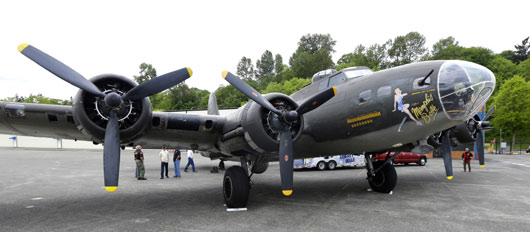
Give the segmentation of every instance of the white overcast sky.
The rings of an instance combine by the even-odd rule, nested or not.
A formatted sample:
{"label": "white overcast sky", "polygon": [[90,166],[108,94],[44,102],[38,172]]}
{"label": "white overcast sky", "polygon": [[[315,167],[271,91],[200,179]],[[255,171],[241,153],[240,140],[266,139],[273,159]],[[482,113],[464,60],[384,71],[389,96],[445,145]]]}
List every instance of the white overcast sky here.
{"label": "white overcast sky", "polygon": [[0,1],[0,98],[11,96],[41,93],[49,97],[65,99],[75,95],[77,89],[54,76],[19,53],[16,47],[21,43],[28,43],[46,52],[73,68],[87,78],[106,73],[120,74],[130,78],[139,72],[139,63],[145,62],[153,64],[159,75],[188,66],[194,71],[193,76],[187,81],[188,85],[212,91],[226,83],[220,75],[223,70],[236,71],[236,65],[242,56],[250,57],[254,63],[266,49],[282,55],[285,64],[294,51],[301,36],[308,33],[329,33],[337,42],[333,58],[336,62],[341,55],[350,52],[359,44],[382,43],[389,39],[415,30],[425,36],[429,47],[441,38],[453,36],[464,46],[483,46],[496,52],[511,49],[530,34],[528,13],[530,1],[466,1],[462,0],[422,1],[401,0],[397,1],[335,1],[331,0],[309,1],[249,1],[101,1],[97,0],[85,1]]}

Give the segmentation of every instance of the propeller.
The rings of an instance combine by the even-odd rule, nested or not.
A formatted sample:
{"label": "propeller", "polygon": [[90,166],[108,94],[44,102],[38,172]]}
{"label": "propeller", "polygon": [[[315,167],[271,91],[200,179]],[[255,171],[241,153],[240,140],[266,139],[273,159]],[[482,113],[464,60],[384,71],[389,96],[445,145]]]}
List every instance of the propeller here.
{"label": "propeller", "polygon": [[451,149],[451,145],[449,135],[449,130],[444,130],[441,135],[442,145],[442,152],[446,174],[447,179],[449,180],[453,179],[452,158]]}
{"label": "propeller", "polygon": [[103,99],[106,105],[112,108],[109,114],[108,121],[105,131],[104,146],[104,180],[106,191],[113,192],[117,190],[119,175],[120,151],[120,125],[117,113],[125,100],[138,100],[163,91],[191,77],[193,71],[189,68],[183,68],[157,77],[134,87],[123,95],[116,92],[103,93],[98,87],[71,68],[58,60],[36,48],[27,44],[20,44],[18,49],[21,53],[39,65],[63,80],[85,91]]}
{"label": "propeller", "polygon": [[297,107],[297,109],[290,111],[277,109],[265,98],[257,91],[238,77],[227,71],[222,72],[222,77],[237,89],[258,104],[274,113],[276,115],[273,119],[271,124],[273,128],[279,131],[279,156],[282,193],[285,196],[290,196],[293,191],[293,144],[291,132],[289,128],[291,123],[297,120],[300,116],[317,108],[336,95],[336,87],[332,87],[320,92],[309,98]]}
{"label": "propeller", "polygon": [[490,130],[494,128],[490,126],[489,120],[488,122],[487,120],[492,114],[495,110],[495,106],[492,106],[481,121],[477,121],[473,118],[474,126],[474,132],[476,140],[477,150],[479,161],[480,167],[483,168],[485,164],[484,158],[484,146],[483,131]]}

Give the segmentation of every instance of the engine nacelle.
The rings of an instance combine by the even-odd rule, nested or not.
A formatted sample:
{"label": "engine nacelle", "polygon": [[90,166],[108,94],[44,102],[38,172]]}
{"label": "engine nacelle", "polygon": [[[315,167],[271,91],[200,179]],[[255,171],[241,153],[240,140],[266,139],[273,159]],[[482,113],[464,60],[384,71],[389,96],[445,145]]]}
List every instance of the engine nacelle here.
{"label": "engine nacelle", "polygon": [[[90,136],[94,142],[103,142],[109,114],[111,108],[105,104],[104,99],[81,90],[79,90],[73,103],[73,112],[74,120],[78,128],[84,133]],[[141,135],[147,128],[150,124],[152,112],[151,105],[148,97],[136,101],[129,100],[123,102],[120,109],[117,113],[120,126],[120,132],[121,144],[125,144],[130,142]],[[103,93],[114,92],[123,95],[138,84],[123,76],[111,74],[103,74],[90,79]]]}
{"label": "engine nacelle", "polygon": [[[276,115],[268,110],[251,101],[247,111],[242,113],[242,126],[244,130],[244,136],[247,143],[255,150],[262,153],[277,151],[279,146],[279,132],[272,126],[273,120],[277,120]],[[263,96],[275,107],[280,110],[295,110],[298,106],[296,102],[290,97],[284,94],[278,93],[272,93]],[[293,141],[296,141],[302,133],[303,129],[303,117],[299,116],[298,120],[290,123],[290,129]]]}

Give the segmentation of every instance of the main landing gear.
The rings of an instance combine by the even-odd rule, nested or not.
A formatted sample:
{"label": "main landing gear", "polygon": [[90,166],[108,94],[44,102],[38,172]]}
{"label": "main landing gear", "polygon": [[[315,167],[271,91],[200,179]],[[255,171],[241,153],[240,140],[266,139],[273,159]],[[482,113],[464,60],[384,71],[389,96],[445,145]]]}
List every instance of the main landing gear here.
{"label": "main landing gear", "polygon": [[227,169],[224,176],[223,181],[223,192],[225,203],[228,208],[245,208],[248,201],[250,188],[250,178],[248,174],[248,168],[246,159],[241,161],[241,166],[233,166]]}
{"label": "main landing gear", "polygon": [[[386,193],[390,193],[395,187],[397,183],[397,174],[393,165],[392,166],[393,159],[398,155],[389,156],[390,152],[386,156],[387,158],[383,161],[378,161],[372,162],[371,156],[365,153],[365,159],[367,163],[366,167],[367,169],[367,179],[372,189],[377,192]],[[399,152],[395,152],[395,154],[399,154]]]}

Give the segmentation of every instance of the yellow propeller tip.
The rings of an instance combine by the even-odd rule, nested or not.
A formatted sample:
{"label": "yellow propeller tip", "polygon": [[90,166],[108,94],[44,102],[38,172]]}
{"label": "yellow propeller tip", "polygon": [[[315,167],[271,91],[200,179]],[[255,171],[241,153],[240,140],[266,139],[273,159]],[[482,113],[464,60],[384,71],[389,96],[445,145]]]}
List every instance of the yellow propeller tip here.
{"label": "yellow propeller tip", "polygon": [[282,190],[282,194],[285,196],[289,196],[292,195],[293,190]]}
{"label": "yellow propeller tip", "polygon": [[190,77],[194,74],[193,73],[191,69],[192,68],[187,67],[186,68],[188,72]]}
{"label": "yellow propeller tip", "polygon": [[335,86],[331,87],[333,88],[334,95],[338,94],[337,93],[337,90]]}
{"label": "yellow propeller tip", "polygon": [[225,71],[222,72],[222,77],[225,78],[227,77],[225,76],[227,76],[229,72],[225,70]]}
{"label": "yellow propeller tip", "polygon": [[452,180],[453,178],[453,176],[447,176],[448,181],[449,180]]}
{"label": "yellow propeller tip", "polygon": [[106,191],[111,192],[115,192],[116,191],[118,187],[116,186],[105,186]]}
{"label": "yellow propeller tip", "polygon": [[480,165],[481,168],[484,168],[484,165]]}
{"label": "yellow propeller tip", "polygon": [[30,45],[28,44],[20,44],[18,47],[18,51],[21,52],[28,46]]}

